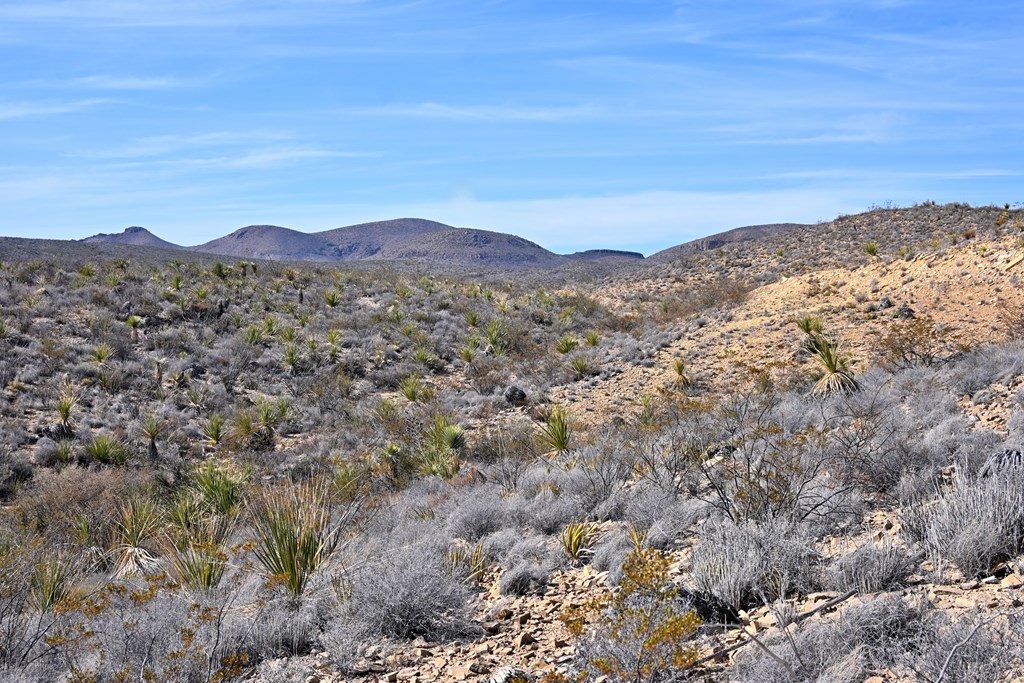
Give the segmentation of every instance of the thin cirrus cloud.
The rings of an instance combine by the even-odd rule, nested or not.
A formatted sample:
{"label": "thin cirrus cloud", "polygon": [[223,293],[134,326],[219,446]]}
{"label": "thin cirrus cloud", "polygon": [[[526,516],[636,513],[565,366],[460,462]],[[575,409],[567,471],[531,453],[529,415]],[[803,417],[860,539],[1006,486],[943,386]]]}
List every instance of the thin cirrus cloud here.
{"label": "thin cirrus cloud", "polygon": [[609,111],[603,107],[592,105],[561,106],[481,105],[455,105],[432,102],[404,105],[388,105],[373,107],[345,109],[339,113],[358,116],[380,116],[402,118],[417,118],[462,121],[500,122],[504,121],[549,122],[574,121],[599,118],[609,115]]}
{"label": "thin cirrus cloud", "polygon": [[55,102],[51,101],[39,102],[29,102],[25,101],[13,102],[0,102],[0,120],[31,119],[76,113],[102,105],[108,104],[110,100],[93,98],[82,100]]}

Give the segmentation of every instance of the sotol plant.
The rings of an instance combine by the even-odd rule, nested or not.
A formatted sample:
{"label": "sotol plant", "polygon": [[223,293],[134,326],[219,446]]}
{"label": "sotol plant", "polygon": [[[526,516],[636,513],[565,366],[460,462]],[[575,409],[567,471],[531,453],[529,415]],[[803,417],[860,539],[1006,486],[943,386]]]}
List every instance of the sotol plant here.
{"label": "sotol plant", "polygon": [[267,576],[273,581],[283,585],[291,597],[297,599],[303,594],[316,571],[335,551],[340,539],[341,527],[332,521],[332,510],[326,486],[318,484],[305,484],[298,487],[286,487],[269,490],[256,497],[250,508],[255,542],[253,553]]}

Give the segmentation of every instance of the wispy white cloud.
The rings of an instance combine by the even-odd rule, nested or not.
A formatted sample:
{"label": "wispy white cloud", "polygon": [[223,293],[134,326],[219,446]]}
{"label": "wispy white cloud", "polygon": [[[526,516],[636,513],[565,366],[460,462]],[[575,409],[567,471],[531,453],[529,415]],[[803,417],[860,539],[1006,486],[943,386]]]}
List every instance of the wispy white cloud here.
{"label": "wispy white cloud", "polygon": [[162,156],[185,150],[207,149],[250,146],[281,142],[293,138],[289,134],[271,131],[213,131],[211,132],[188,135],[170,135],[148,136],[135,139],[120,147],[107,147],[68,154],[69,157],[103,160],[132,159]]}
{"label": "wispy white cloud", "polygon": [[340,113],[363,116],[381,116],[407,118],[437,119],[463,121],[500,122],[504,121],[549,122],[572,121],[602,117],[608,114],[608,109],[593,105],[561,106],[479,105],[454,105],[431,102],[420,103],[343,109]]}
{"label": "wispy white cloud", "polygon": [[400,11],[418,2],[390,2],[372,3],[362,0],[5,0],[0,3],[0,21],[27,23],[79,23],[99,26],[180,28],[185,27],[283,26],[306,25],[330,19],[382,16]]}
{"label": "wispy white cloud", "polygon": [[194,83],[181,78],[165,76],[156,77],[134,76],[121,76],[105,74],[97,74],[52,83],[56,87],[64,87],[100,90],[164,90],[185,87]]}
{"label": "wispy white cloud", "polygon": [[99,99],[88,99],[75,101],[55,102],[0,102],[0,120],[27,119],[80,112],[104,104],[108,104],[111,100]]}

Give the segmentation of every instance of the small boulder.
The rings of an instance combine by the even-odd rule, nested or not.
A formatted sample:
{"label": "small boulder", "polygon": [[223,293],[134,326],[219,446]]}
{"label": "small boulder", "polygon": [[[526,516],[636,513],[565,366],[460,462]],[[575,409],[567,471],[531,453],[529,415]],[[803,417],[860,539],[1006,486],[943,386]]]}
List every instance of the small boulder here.
{"label": "small boulder", "polygon": [[527,402],[527,396],[524,390],[514,384],[507,387],[504,393],[505,400],[511,405],[517,407],[524,406]]}

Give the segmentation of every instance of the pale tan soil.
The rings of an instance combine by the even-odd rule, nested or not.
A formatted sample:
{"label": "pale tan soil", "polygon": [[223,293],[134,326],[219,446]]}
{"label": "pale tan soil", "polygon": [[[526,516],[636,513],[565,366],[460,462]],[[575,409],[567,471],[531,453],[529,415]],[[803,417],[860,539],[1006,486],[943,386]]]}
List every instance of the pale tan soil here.
{"label": "pale tan soil", "polygon": [[[799,349],[803,335],[794,322],[803,315],[817,315],[825,323],[825,332],[839,340],[842,350],[852,359],[855,370],[877,362],[877,340],[894,328],[899,307],[907,304],[917,317],[929,316],[937,326],[948,327],[951,341],[974,345],[1006,340],[1005,312],[1024,305],[1024,294],[1017,284],[1018,272],[1024,271],[1024,265],[1018,260],[1024,253],[1016,238],[998,242],[947,248],[942,252],[886,262],[861,256],[855,259],[861,263],[849,269],[832,269],[803,276],[784,278],[752,291],[745,301],[724,313],[704,312],[708,323],[661,350],[651,367],[629,366],[605,380],[597,379],[556,388],[550,397],[553,402],[564,404],[585,424],[596,424],[611,411],[619,414],[636,412],[641,396],[665,389],[675,391],[673,363],[678,357],[685,360],[690,375],[702,385],[718,390],[749,381],[749,370],[766,369],[778,377],[794,371],[812,373],[816,367]],[[603,301],[612,306],[625,306],[632,297],[626,292],[614,292]],[[894,307],[874,312],[866,310],[887,296]],[[692,327],[687,319],[676,322],[679,329]],[[663,297],[672,294],[671,285],[663,285]],[[993,416],[995,427],[1005,423],[1005,414],[1001,420]],[[637,286],[648,291],[654,285],[642,282]]]}

